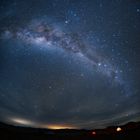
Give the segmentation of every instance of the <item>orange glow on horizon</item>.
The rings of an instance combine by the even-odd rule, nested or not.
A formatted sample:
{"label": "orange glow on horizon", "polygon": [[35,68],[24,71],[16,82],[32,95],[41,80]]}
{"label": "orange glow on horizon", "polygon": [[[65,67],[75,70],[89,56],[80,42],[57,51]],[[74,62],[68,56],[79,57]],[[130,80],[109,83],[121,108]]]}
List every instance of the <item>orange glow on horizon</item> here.
{"label": "orange glow on horizon", "polygon": [[56,128],[57,130],[60,129],[76,129],[76,127],[69,126],[63,125],[43,125],[40,127],[44,128],[53,129],[55,130]]}

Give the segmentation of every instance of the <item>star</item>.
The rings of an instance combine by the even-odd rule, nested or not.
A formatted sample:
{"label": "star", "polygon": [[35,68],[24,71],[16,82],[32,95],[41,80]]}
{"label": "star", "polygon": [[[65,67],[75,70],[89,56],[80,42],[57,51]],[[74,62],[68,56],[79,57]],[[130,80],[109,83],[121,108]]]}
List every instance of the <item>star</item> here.
{"label": "star", "polygon": [[140,9],[137,9],[137,12],[140,12]]}
{"label": "star", "polygon": [[68,24],[70,22],[67,20],[65,20],[65,24]]}

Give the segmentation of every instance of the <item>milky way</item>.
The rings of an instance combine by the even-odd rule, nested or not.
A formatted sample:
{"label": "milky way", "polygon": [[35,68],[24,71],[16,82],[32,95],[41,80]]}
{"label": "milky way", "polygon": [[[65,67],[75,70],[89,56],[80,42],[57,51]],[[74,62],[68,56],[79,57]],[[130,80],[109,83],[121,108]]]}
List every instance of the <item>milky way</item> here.
{"label": "milky way", "polygon": [[[133,36],[123,37],[125,33],[125,29],[128,25],[129,21],[121,26],[122,19],[113,19],[116,12],[120,18],[120,5],[125,5],[126,9],[132,6],[130,1],[130,6],[120,1],[109,2],[111,7],[116,6],[113,17],[109,16],[110,20],[106,21],[108,16],[103,14],[99,9],[105,10],[109,6],[102,1],[98,2],[86,2],[82,1],[78,2],[67,1],[64,3],[60,0],[60,5],[56,0],[50,1],[41,0],[40,4],[31,5],[33,4],[27,1],[23,2],[14,1],[11,5],[7,2],[2,3],[1,11],[0,44],[0,121],[16,125],[21,125],[33,127],[50,128],[54,129],[61,128],[96,128],[105,127],[109,125],[117,125],[132,121],[138,121],[140,112],[139,109],[139,80],[138,76],[139,70],[139,63],[136,62],[139,60],[139,51],[136,52],[138,43],[133,43],[138,41],[136,33],[133,41]],[[128,16],[126,10],[124,13],[126,17],[135,14],[139,15],[137,8],[136,11]],[[135,17],[135,24],[131,24],[137,28],[138,17]],[[107,27],[106,23],[113,24],[112,28]],[[59,8],[64,4],[68,8]],[[129,32],[133,32],[132,29],[127,28]],[[130,47],[135,45],[136,50]],[[111,37],[108,40],[108,36],[112,33]],[[91,9],[93,15],[89,13]],[[89,10],[82,11],[84,8]],[[112,32],[116,29],[116,33]],[[139,5],[136,2],[135,6]]]}
{"label": "milky way", "polygon": [[68,33],[60,30],[59,27],[54,27],[50,25],[50,27],[47,23],[47,19],[42,19],[38,20],[37,20],[30,24],[28,25],[31,25],[27,27],[22,29],[15,29],[16,31],[14,32],[13,30],[13,32],[9,30],[4,31],[3,35],[1,37],[10,39],[9,38],[13,37],[17,39],[27,43],[36,45],[39,47],[43,46],[46,47],[51,47],[56,46],[64,49],[64,50],[72,52],[78,54],[89,61],[94,66],[101,72],[105,74],[114,80],[115,78],[119,77],[118,70],[109,63],[108,60],[105,59],[96,52],[96,50],[91,50],[89,46],[85,45],[79,37],[77,33]]}

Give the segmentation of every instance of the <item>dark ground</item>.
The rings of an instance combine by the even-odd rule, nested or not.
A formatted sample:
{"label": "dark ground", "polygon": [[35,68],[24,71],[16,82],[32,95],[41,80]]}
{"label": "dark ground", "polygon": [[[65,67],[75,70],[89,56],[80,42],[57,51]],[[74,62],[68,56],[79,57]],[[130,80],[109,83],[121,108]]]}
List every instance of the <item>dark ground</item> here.
{"label": "dark ground", "polygon": [[[87,130],[71,130],[67,129],[63,130],[55,130],[43,129],[29,128],[13,126],[2,123],[0,123],[0,140],[7,139],[12,140],[10,139],[16,140],[16,139],[20,140],[25,139],[32,139],[39,140],[43,139],[48,140],[95,140],[102,139],[102,140],[106,139],[111,140],[116,139],[114,140],[122,139],[122,140],[126,139],[137,140],[135,139],[140,140],[140,122],[131,122],[123,126],[119,126],[122,128],[122,131],[118,132],[116,130],[117,127],[113,126],[111,126],[105,129]],[[92,133],[94,130],[96,133],[94,136]]]}

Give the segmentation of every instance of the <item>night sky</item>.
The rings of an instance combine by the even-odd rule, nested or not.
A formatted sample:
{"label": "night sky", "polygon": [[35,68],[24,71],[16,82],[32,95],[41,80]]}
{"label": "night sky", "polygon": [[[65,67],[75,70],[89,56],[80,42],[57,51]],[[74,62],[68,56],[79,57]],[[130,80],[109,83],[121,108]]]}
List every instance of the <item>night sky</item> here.
{"label": "night sky", "polygon": [[112,125],[117,125],[124,124],[131,121],[140,121],[140,0],[0,0],[0,121],[10,124],[22,126],[57,129],[62,128],[73,128],[82,129],[103,128]]}

